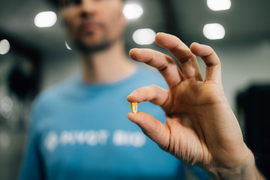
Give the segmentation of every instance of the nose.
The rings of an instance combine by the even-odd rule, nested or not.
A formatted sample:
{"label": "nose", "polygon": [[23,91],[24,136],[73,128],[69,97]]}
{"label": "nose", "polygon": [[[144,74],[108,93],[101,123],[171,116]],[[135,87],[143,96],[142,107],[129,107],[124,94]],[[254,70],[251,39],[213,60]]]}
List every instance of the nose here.
{"label": "nose", "polygon": [[97,12],[97,5],[95,4],[95,0],[81,0],[81,16],[85,18],[90,16],[94,16]]}

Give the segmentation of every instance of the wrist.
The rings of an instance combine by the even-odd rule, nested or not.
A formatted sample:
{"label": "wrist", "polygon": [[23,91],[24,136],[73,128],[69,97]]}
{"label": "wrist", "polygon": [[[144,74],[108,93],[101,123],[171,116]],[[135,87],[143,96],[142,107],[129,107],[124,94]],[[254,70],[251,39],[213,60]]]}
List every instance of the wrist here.
{"label": "wrist", "polygon": [[206,170],[212,179],[217,180],[261,180],[260,176],[261,177],[256,168],[255,161],[253,153],[249,150],[248,149],[249,152],[246,159],[240,164],[234,167],[211,167],[207,169]]}

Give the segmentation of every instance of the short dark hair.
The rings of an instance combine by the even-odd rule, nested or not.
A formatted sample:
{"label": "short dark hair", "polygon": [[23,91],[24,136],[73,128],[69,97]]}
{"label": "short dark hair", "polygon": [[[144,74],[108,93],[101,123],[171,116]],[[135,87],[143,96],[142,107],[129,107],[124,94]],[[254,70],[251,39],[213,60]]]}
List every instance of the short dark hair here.
{"label": "short dark hair", "polygon": [[[59,8],[59,0],[47,0],[50,4],[58,8]],[[128,0],[123,0],[121,1],[125,2]]]}

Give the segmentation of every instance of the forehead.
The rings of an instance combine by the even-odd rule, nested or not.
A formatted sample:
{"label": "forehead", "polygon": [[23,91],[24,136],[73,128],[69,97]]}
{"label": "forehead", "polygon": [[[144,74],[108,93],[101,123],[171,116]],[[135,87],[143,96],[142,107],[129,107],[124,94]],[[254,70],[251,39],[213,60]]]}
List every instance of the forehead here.
{"label": "forehead", "polygon": [[[69,2],[72,1],[70,2],[74,1],[79,2],[79,3],[83,1],[84,0],[48,0],[54,3],[55,4],[60,4],[64,2]],[[87,0],[90,1],[118,1],[122,3],[126,1],[127,0]]]}
{"label": "forehead", "polygon": [[83,5],[87,4],[87,2],[92,4],[93,5],[98,5],[96,6],[100,8],[98,9],[109,10],[110,10],[111,7],[110,6],[118,7],[120,6],[122,8],[124,4],[125,0],[52,0],[56,3],[54,4],[57,4],[58,10],[63,11],[65,11],[67,9],[74,9],[74,8],[78,10],[77,6],[78,7],[79,7]]}

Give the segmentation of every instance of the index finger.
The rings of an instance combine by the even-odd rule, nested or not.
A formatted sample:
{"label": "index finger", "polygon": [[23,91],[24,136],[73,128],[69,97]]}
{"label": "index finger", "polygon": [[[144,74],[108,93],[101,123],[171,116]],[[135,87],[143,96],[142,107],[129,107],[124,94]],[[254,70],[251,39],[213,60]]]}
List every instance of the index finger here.
{"label": "index finger", "polygon": [[169,88],[173,88],[176,85],[180,83],[181,79],[181,73],[177,66],[174,62],[172,58],[160,52],[154,50],[148,49],[131,49],[130,52],[130,57],[135,60],[141,62],[143,62],[149,65],[158,69],[165,79],[169,87]]}

